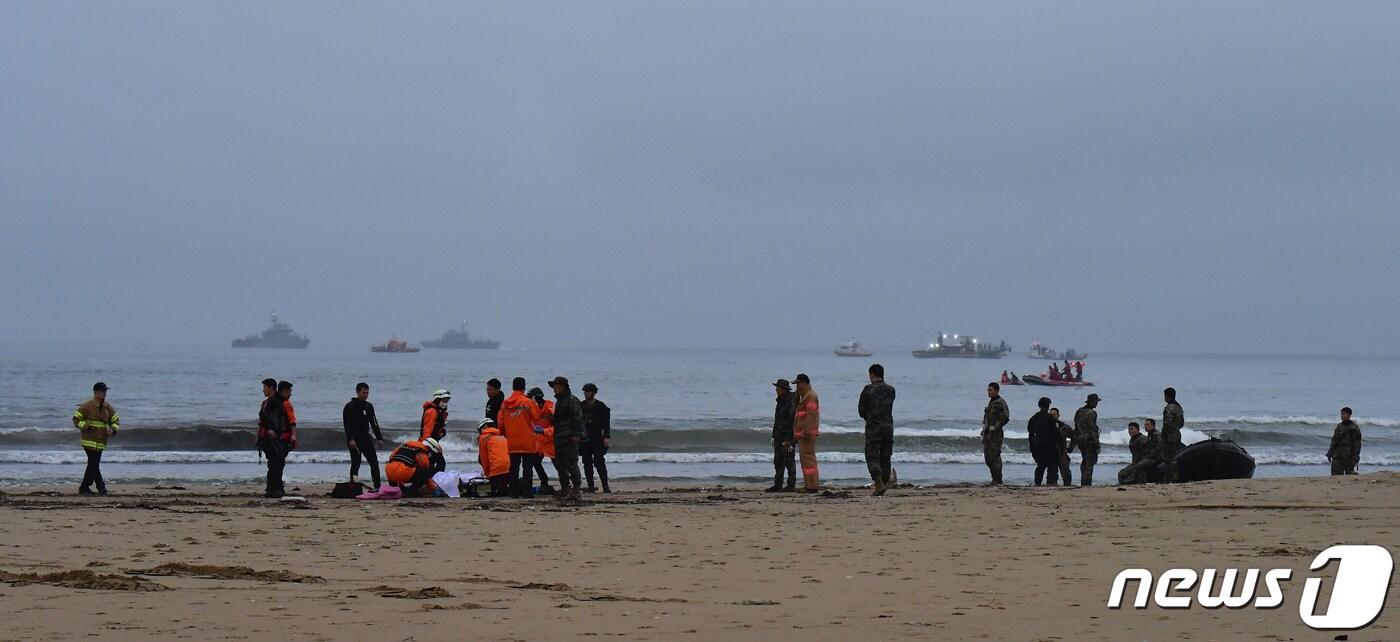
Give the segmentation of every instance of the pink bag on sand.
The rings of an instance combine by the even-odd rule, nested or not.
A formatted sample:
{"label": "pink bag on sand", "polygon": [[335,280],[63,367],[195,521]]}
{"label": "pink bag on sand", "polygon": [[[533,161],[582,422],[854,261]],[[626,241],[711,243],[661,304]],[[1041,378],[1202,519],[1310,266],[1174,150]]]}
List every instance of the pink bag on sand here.
{"label": "pink bag on sand", "polygon": [[402,499],[402,491],[396,487],[386,485],[376,492],[372,490],[364,493],[357,496],[356,499],[361,500],[381,500]]}

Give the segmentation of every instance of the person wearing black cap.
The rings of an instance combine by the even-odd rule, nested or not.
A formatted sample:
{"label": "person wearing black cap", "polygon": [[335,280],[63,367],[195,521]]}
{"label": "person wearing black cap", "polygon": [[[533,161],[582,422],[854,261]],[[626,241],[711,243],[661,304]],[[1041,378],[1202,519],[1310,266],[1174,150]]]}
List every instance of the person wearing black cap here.
{"label": "person wearing black cap", "polygon": [[[794,398],[788,379],[779,379],[773,383],[776,393],[775,411],[771,442],[774,450],[774,462],[775,475],[773,485],[766,492],[794,491],[796,481],[796,471],[794,433],[794,423],[795,419]],[[783,482],[786,473],[786,483]]]}
{"label": "person wearing black cap", "polygon": [[1077,444],[1081,453],[1081,476],[1080,485],[1086,487],[1092,485],[1094,468],[1100,451],[1100,430],[1097,424],[1097,413],[1096,408],[1101,398],[1096,394],[1089,394],[1086,399],[1085,405],[1076,411],[1074,418],[1074,430],[1077,437]]}
{"label": "person wearing black cap", "polygon": [[586,383],[582,389],[586,398],[581,402],[584,431],[584,439],[581,445],[581,457],[587,485],[587,492],[596,492],[594,481],[594,473],[595,467],[604,493],[610,493],[605,457],[610,445],[610,408],[596,397],[598,389],[594,383]]}
{"label": "person wearing black cap", "polygon": [[567,378],[558,375],[548,383],[555,393],[554,429],[555,451],[554,464],[559,477],[560,487],[558,498],[561,502],[581,500],[581,476],[578,462],[580,445],[583,434],[583,421],[581,403],[571,392]]}
{"label": "person wearing black cap", "polygon": [[78,493],[86,496],[92,494],[91,486],[95,483],[98,495],[108,492],[100,470],[100,460],[109,438],[115,434],[119,428],[119,418],[114,408],[106,402],[106,395],[109,388],[104,382],[98,382],[92,387],[93,397],[76,408],[72,418],[74,425],[81,431],[80,443],[87,457],[87,464]]}
{"label": "person wearing black cap", "polygon": [[858,402],[858,415],[865,420],[865,457],[869,473],[872,477],[873,495],[882,496],[893,483],[892,453],[894,428],[892,410],[896,395],[895,388],[884,381],[884,367],[876,362],[867,369],[870,383],[862,389]]}

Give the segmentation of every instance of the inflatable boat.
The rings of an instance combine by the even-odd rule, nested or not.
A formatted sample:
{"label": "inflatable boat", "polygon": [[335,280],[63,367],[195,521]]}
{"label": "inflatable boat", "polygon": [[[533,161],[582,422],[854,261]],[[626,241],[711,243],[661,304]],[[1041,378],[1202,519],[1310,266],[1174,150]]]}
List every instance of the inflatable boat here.
{"label": "inflatable boat", "polygon": [[1025,375],[1021,377],[1024,382],[1031,385],[1065,387],[1091,387],[1095,385],[1092,382],[1086,381],[1077,381],[1053,380],[1046,377],[1035,375]]}
{"label": "inflatable boat", "polygon": [[1213,438],[1184,447],[1178,452],[1176,460],[1179,480],[1183,482],[1228,479],[1247,479],[1252,477],[1256,465],[1254,459],[1243,448],[1232,441]]}

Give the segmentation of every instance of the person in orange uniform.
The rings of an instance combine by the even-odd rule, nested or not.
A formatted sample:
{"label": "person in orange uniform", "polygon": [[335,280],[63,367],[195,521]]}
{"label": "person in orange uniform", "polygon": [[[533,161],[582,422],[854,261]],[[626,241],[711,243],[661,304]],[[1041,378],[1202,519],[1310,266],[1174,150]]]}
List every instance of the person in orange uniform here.
{"label": "person in orange uniform", "polygon": [[549,484],[549,478],[543,463],[544,457],[554,458],[553,440],[554,428],[553,423],[554,403],[544,397],[543,392],[540,388],[534,387],[526,394],[537,404],[539,411],[534,428],[536,443],[536,450],[532,463],[534,472],[540,479],[540,495],[551,495],[555,492]]}
{"label": "person in orange uniform", "polygon": [[510,458],[510,491],[512,497],[529,498],[533,497],[533,464],[536,453],[536,438],[534,427],[538,422],[539,406],[525,394],[526,380],[520,376],[512,380],[512,393],[503,401],[497,422],[507,438]]}
{"label": "person in orange uniform", "polygon": [[446,436],[445,426],[448,416],[448,407],[451,397],[451,393],[444,389],[439,389],[434,392],[431,401],[424,402],[419,440],[431,439],[440,440]]}
{"label": "person in orange uniform", "polygon": [[432,496],[437,491],[437,486],[432,480],[432,475],[445,469],[445,462],[439,442],[432,437],[420,440],[412,440],[404,443],[393,451],[385,468],[386,476],[390,484],[399,487],[406,496]]}
{"label": "person in orange uniform", "polygon": [[495,421],[487,417],[478,424],[478,439],[479,461],[483,473],[490,482],[490,496],[497,497],[509,494],[510,459],[507,439],[501,433]]}
{"label": "person in orange uniform", "polygon": [[816,493],[819,489],[819,474],[815,446],[819,431],[820,419],[819,398],[812,388],[809,377],[805,374],[800,374],[795,377],[796,393],[794,435],[797,441],[800,464],[804,481],[803,493]]}

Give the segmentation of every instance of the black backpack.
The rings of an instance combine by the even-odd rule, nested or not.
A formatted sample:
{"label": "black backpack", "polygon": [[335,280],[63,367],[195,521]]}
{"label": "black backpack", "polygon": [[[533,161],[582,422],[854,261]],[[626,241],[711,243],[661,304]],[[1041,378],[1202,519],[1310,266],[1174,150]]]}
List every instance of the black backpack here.
{"label": "black backpack", "polygon": [[357,482],[342,482],[336,484],[329,494],[332,498],[351,499],[355,498],[366,491],[366,487],[362,484]]}

